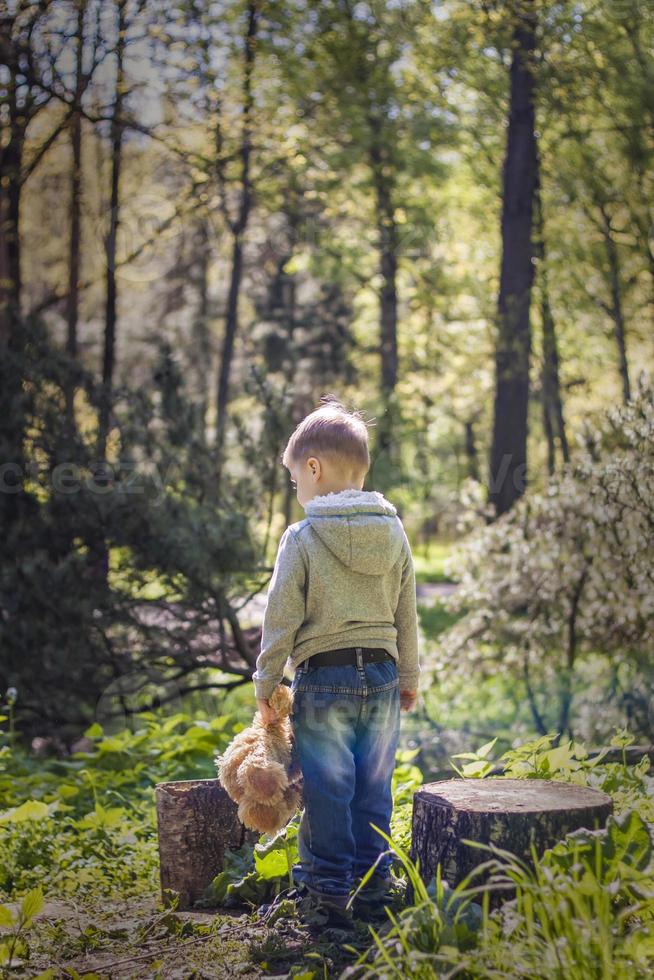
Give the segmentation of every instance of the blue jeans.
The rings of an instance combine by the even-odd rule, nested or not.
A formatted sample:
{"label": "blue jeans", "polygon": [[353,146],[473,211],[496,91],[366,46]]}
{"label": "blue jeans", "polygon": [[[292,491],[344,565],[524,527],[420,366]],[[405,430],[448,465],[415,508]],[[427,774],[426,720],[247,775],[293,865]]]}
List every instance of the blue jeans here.
{"label": "blue jeans", "polygon": [[[298,863],[292,867],[293,879],[313,892],[336,898],[346,898],[354,883],[354,879],[364,874],[387,847],[386,841],[370,825],[371,821],[389,835],[393,802],[391,784],[400,727],[399,681],[396,662],[390,661],[357,665],[298,667],[291,687],[294,697],[292,724],[303,780],[304,807],[298,830]],[[384,855],[377,866],[376,874],[387,876],[392,856]]]}

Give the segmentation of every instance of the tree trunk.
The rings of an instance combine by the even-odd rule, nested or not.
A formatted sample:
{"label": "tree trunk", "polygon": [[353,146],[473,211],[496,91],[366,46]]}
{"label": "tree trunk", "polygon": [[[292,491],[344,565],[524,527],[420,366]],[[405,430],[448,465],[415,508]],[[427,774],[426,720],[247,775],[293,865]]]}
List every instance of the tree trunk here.
{"label": "tree trunk", "polygon": [[536,232],[535,239],[535,253],[539,260],[538,269],[538,278],[542,326],[542,360],[541,377],[543,422],[548,448],[548,472],[554,473],[556,466],[556,448],[555,439],[558,437],[563,462],[569,462],[569,450],[565,426],[559,374],[559,358],[555,324],[549,298],[549,287],[546,266],[546,246],[540,175],[540,160],[537,152],[537,173],[534,203]]}
{"label": "tree trunk", "polygon": [[381,278],[380,315],[381,386],[384,393],[391,394],[396,387],[398,370],[397,343],[397,268],[398,236],[393,203],[392,180],[388,172],[390,168],[383,154],[381,125],[377,119],[371,117],[370,124],[372,137],[369,156],[375,190],[379,257],[379,270]]}
{"label": "tree trunk", "polygon": [[170,905],[170,899],[165,890],[169,889],[179,895],[178,910],[189,909],[224,866],[224,855],[227,848],[238,849],[246,842],[256,843],[260,835],[245,828],[237,818],[237,806],[229,797],[216,778],[158,783],[155,788],[160,866],[160,881],[164,906]]}
{"label": "tree trunk", "polygon": [[601,226],[608,263],[610,292],[611,296],[610,311],[614,327],[614,333],[618,354],[619,371],[622,385],[623,403],[628,403],[631,398],[631,390],[626,345],[626,331],[622,297],[621,277],[620,266],[616,243],[613,234],[613,229],[604,202],[599,202],[598,206],[601,214]]}
{"label": "tree trunk", "polygon": [[533,273],[531,233],[536,164],[534,85],[532,54],[535,47],[536,16],[533,0],[527,0],[522,11],[517,10],[513,38],[515,44],[510,74],[510,103],[507,148],[503,171],[502,252],[498,306],[498,330],[495,370],[494,420],[490,465],[489,498],[498,516],[507,511],[524,491],[526,484],[530,344],[530,307]]}
{"label": "tree trunk", "polygon": [[198,273],[197,278],[198,306],[192,327],[192,342],[190,354],[194,370],[197,398],[198,434],[202,444],[206,444],[206,424],[209,401],[209,370],[211,363],[211,346],[209,328],[209,281],[210,247],[208,223],[205,218],[201,218],[197,225],[195,240],[197,244],[197,261]]}
{"label": "tree trunk", "polygon": [[17,518],[22,496],[22,485],[25,474],[23,439],[25,424],[25,410],[23,386],[19,367],[24,348],[24,333],[21,318],[21,263],[19,234],[23,153],[26,129],[31,117],[31,94],[21,103],[19,92],[24,83],[13,31],[14,18],[7,14],[0,21],[0,62],[5,65],[7,73],[6,92],[7,124],[2,126],[3,131],[0,143],[0,373],[0,461],[11,466],[12,470],[3,474],[3,491],[0,495],[0,526],[3,538]]}
{"label": "tree trunk", "polygon": [[[81,235],[81,179],[82,157],[82,134],[80,104],[85,84],[83,71],[84,27],[86,7],[86,0],[79,0],[77,26],[75,110],[72,114],[70,124],[70,135],[73,160],[71,178],[69,265],[69,283],[67,303],[67,353],[71,359],[76,360],[78,355],[78,344],[77,331],[79,311],[79,290]],[[74,430],[74,400],[75,388],[74,383],[70,377],[66,384],[66,414],[69,431]]]}
{"label": "tree trunk", "polygon": [[115,341],[117,309],[116,255],[120,205],[120,183],[122,160],[122,145],[123,133],[122,114],[124,95],[124,72],[125,38],[127,27],[126,12],[127,0],[118,0],[118,38],[116,48],[117,65],[114,103],[111,124],[111,159],[112,163],[110,209],[110,223],[106,246],[106,282],[105,327],[102,373],[102,390],[97,451],[99,460],[104,460],[109,427],[115,359]]}
{"label": "tree trunk", "polygon": [[398,375],[397,320],[398,298],[397,289],[398,251],[398,236],[393,199],[392,166],[388,159],[388,151],[384,149],[383,133],[380,119],[370,114],[369,123],[371,137],[369,159],[375,193],[379,257],[379,270],[381,279],[380,308],[381,397],[383,410],[378,422],[376,437],[376,452],[392,454],[394,445],[393,434],[397,420],[394,413],[394,396]]}
{"label": "tree trunk", "polygon": [[[588,560],[575,586],[570,602],[570,609],[567,621],[567,637],[566,660],[559,674],[559,715],[557,727],[557,734],[552,743],[552,747],[558,746],[560,738],[565,730],[570,728],[570,711],[573,695],[573,677],[576,659],[578,638],[577,633],[577,622],[581,598],[588,575],[589,568],[592,558]],[[570,731],[569,737],[573,737]]]}
{"label": "tree trunk", "polygon": [[479,481],[480,475],[474,428],[475,423],[474,419],[469,419],[464,422],[465,436],[465,453],[467,464],[467,476],[475,481]]}
{"label": "tree trunk", "polygon": [[233,237],[230,282],[225,321],[225,327],[217,392],[215,452],[216,472],[216,485],[219,484],[223,461],[223,452],[226,428],[230,378],[235,338],[238,330],[238,311],[243,262],[243,240],[251,209],[252,195],[250,169],[252,113],[254,105],[252,89],[252,77],[255,59],[255,48],[259,14],[257,0],[250,0],[248,7],[248,20],[245,40],[244,57],[242,132],[240,153],[241,167],[241,189],[237,220],[230,224]]}
{"label": "tree trunk", "polygon": [[[603,827],[613,808],[613,802],[607,794],[587,787],[553,780],[496,778],[476,779],[460,778],[427,784],[415,793],[413,801],[411,860],[419,859],[421,876],[427,885],[441,864],[441,876],[454,888],[476,867],[493,856],[490,852],[467,845],[466,840],[495,845],[513,853],[533,868],[529,846],[532,839],[538,855],[572,831],[582,827],[593,829]],[[501,892],[493,888],[490,894],[490,908],[515,896],[515,890],[502,888]],[[488,882],[488,871],[474,876],[469,883],[470,887]]]}
{"label": "tree trunk", "polygon": [[[116,273],[117,241],[120,213],[120,181],[122,165],[122,148],[123,130],[122,117],[124,97],[124,65],[127,25],[127,0],[117,0],[117,14],[116,73],[114,102],[111,121],[111,183],[109,229],[106,241],[106,280],[105,325],[97,443],[95,447],[100,468],[95,478],[100,481],[111,479],[106,472],[106,447],[109,430],[113,396],[113,381],[115,362],[115,346],[117,311],[117,290]],[[86,561],[90,577],[104,585],[107,581],[109,569],[109,554],[101,524],[89,535]]]}

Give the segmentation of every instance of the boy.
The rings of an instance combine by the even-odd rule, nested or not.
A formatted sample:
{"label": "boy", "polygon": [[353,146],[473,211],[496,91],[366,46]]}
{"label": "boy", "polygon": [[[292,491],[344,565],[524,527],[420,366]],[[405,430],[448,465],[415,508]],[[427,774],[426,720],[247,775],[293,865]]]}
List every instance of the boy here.
{"label": "boy", "polygon": [[392,806],[391,782],[400,727],[400,711],[414,707],[420,674],[414,566],[409,541],[394,506],[379,493],[362,490],[370,464],[367,426],[358,412],[350,412],[332,396],[322,396],[323,405],[307,416],[296,428],[283,453],[282,462],[288,469],[307,518],[289,526],[280,540],[264,616],[261,650],[253,677],[258,708],[266,725],[276,719],[267,699],[281,681],[287,657],[295,669],[292,724],[303,780],[304,807],[298,831],[299,863],[292,868],[298,892],[311,909],[325,911],[331,924],[347,924],[352,914],[347,904],[350,892],[373,863],[378,862],[368,890],[369,897],[387,898],[390,881],[390,854],[382,854],[388,845],[369,824],[373,823],[389,835]]}

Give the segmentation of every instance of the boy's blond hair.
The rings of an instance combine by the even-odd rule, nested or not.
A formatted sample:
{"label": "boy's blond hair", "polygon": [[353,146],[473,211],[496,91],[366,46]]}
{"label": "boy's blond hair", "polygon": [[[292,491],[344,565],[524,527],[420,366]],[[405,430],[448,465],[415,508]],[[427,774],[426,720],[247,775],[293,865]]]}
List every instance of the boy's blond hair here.
{"label": "boy's blond hair", "polygon": [[361,411],[348,409],[336,396],[330,394],[321,396],[322,405],[303,419],[293,432],[283,452],[281,462],[288,468],[290,463],[304,462],[310,455],[324,456],[354,479],[364,477],[370,467],[367,424]]}

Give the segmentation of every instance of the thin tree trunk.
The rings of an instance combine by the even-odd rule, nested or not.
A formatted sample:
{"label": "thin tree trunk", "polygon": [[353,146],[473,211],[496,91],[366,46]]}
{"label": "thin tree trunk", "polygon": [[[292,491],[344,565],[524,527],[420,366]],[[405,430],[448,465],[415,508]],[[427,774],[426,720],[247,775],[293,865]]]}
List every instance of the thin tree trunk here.
{"label": "thin tree trunk", "polygon": [[[70,132],[73,161],[71,179],[70,224],[69,267],[69,283],[67,303],[67,352],[70,358],[76,360],[78,355],[78,340],[77,333],[79,310],[79,293],[81,234],[81,179],[82,157],[82,134],[80,105],[85,82],[83,72],[84,30],[86,7],[86,0],[78,0],[75,105],[77,109],[71,117]],[[71,379],[66,382],[66,414],[69,431],[74,430],[74,401],[75,387]]]}
{"label": "thin tree trunk", "polygon": [[539,258],[538,271],[538,279],[542,326],[542,344],[543,345],[541,375],[543,423],[548,446],[548,472],[554,473],[556,466],[556,454],[555,439],[558,435],[562,458],[566,464],[569,460],[569,450],[566,433],[560,384],[558,348],[555,325],[549,298],[549,288],[546,265],[546,246],[540,175],[540,161],[537,152],[537,175],[534,201],[535,209],[535,255]]}
{"label": "thin tree trunk", "polygon": [[3,315],[0,325],[0,342],[11,346],[20,316],[21,276],[21,264],[19,231],[21,194],[21,167],[25,134],[18,117],[19,109],[10,96],[10,132],[8,144],[2,148],[1,164],[0,211],[0,305]]}
{"label": "thin tree trunk", "polygon": [[231,271],[225,321],[225,331],[222,350],[217,393],[215,453],[216,471],[216,481],[218,485],[223,464],[223,453],[226,429],[230,379],[235,339],[238,329],[239,297],[243,266],[243,241],[249,218],[252,200],[250,165],[251,159],[251,134],[253,105],[252,78],[255,60],[255,50],[259,16],[257,0],[250,0],[248,7],[248,16],[244,51],[242,134],[240,154],[241,168],[241,189],[237,220],[231,224],[232,242]]}
{"label": "thin tree trunk", "polygon": [[[105,324],[98,434],[96,449],[100,470],[96,477],[101,479],[106,469],[106,450],[113,396],[113,381],[115,362],[115,347],[117,311],[116,253],[120,211],[120,181],[122,165],[122,148],[123,128],[122,117],[124,97],[124,65],[127,25],[127,0],[117,0],[117,16],[116,72],[115,93],[111,124],[111,184],[109,229],[106,241],[106,281]],[[88,541],[87,565],[91,576],[101,582],[106,584],[109,568],[109,555],[102,528],[98,527]]]}
{"label": "thin tree trunk", "polygon": [[111,158],[112,166],[111,179],[110,222],[106,245],[106,282],[105,327],[102,374],[102,393],[97,451],[99,459],[104,460],[109,427],[115,359],[115,348],[117,313],[116,253],[120,211],[120,183],[122,164],[122,150],[123,128],[122,118],[124,95],[124,72],[125,38],[127,26],[126,12],[127,0],[117,0],[118,22],[118,36],[116,50],[117,63],[115,96],[111,124]]}
{"label": "thin tree trunk", "polygon": [[477,481],[480,479],[480,475],[474,428],[474,419],[469,419],[464,423],[465,431],[465,452],[467,463],[467,476]]}
{"label": "thin tree trunk", "polygon": [[571,598],[571,606],[567,624],[567,638],[566,661],[560,679],[560,695],[559,718],[556,737],[552,743],[553,748],[558,745],[562,734],[570,724],[570,709],[572,701],[572,679],[576,657],[577,645],[577,622],[579,605],[588,574],[587,566],[583,571],[577,583]]}
{"label": "thin tree trunk", "polygon": [[382,127],[378,118],[372,115],[368,118],[371,136],[369,159],[375,192],[379,257],[379,270],[381,278],[380,303],[380,337],[382,414],[378,421],[376,447],[377,452],[392,453],[394,444],[393,433],[397,420],[394,415],[394,396],[398,375],[397,329],[398,307],[397,275],[398,267],[398,235],[394,209],[392,179],[389,175],[387,155],[383,145]]}
{"label": "thin tree trunk", "polygon": [[538,708],[535,692],[531,684],[529,661],[529,651],[527,648],[524,653],[523,666],[523,675],[528,701],[535,727],[539,734],[543,735],[547,733],[547,727],[543,718]]}
{"label": "thin tree trunk", "polygon": [[211,362],[211,347],[209,329],[209,284],[210,247],[207,221],[203,218],[198,222],[196,237],[198,260],[198,276],[197,280],[198,298],[198,306],[192,329],[192,354],[198,399],[197,403],[198,433],[202,443],[206,444],[206,423],[209,399],[209,386],[210,382],[209,369]]}
{"label": "thin tree trunk", "polygon": [[385,172],[386,166],[381,146],[381,134],[378,121],[372,120],[373,136],[370,152],[370,164],[372,171],[376,197],[377,227],[379,238],[379,269],[382,281],[380,297],[380,324],[381,378],[382,390],[387,394],[392,394],[397,384],[398,368],[397,341],[397,318],[398,298],[397,294],[398,244],[398,235],[394,212],[392,189],[389,177]]}
{"label": "thin tree trunk", "polygon": [[525,0],[515,12],[514,49],[510,73],[510,103],[507,148],[503,171],[502,252],[498,306],[498,329],[493,433],[490,463],[489,498],[498,516],[507,511],[524,491],[526,484],[530,345],[530,305],[533,276],[532,217],[536,167],[535,113],[532,56],[535,46],[536,16],[533,0]]}
{"label": "thin tree trunk", "polygon": [[598,205],[602,220],[601,224],[604,243],[608,262],[611,300],[610,305],[610,312],[614,327],[614,335],[617,348],[619,370],[622,386],[623,401],[625,404],[631,400],[631,389],[626,344],[626,329],[622,299],[621,274],[618,254],[610,218],[607,212],[604,202],[599,201]]}
{"label": "thin tree trunk", "polygon": [[8,119],[0,146],[0,362],[1,374],[0,461],[12,465],[13,471],[3,473],[5,492],[0,493],[0,512],[3,537],[17,516],[25,467],[23,443],[25,415],[22,379],[12,359],[21,359],[24,347],[24,335],[21,319],[21,262],[19,228],[22,184],[21,177],[25,133],[30,117],[30,104],[20,104],[18,57],[12,34],[13,18],[6,16],[0,22],[0,61],[5,65],[8,75],[6,100]]}

